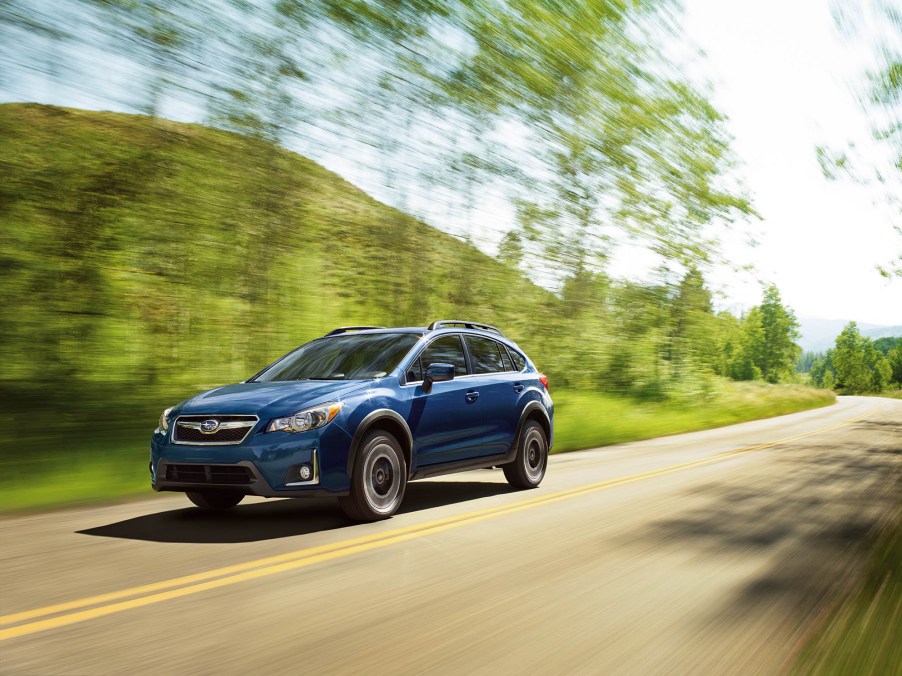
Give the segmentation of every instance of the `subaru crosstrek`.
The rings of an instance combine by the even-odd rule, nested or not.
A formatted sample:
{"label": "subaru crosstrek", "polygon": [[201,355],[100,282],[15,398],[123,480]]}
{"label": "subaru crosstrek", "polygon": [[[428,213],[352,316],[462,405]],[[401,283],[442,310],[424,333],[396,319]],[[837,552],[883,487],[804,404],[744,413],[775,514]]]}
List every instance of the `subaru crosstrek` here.
{"label": "subaru crosstrek", "polygon": [[344,512],[354,520],[368,521],[388,518],[400,507],[409,480],[472,469],[501,467],[509,484],[521,489],[534,488],[543,480],[553,436],[553,406],[546,379],[516,344],[494,327],[470,321],[442,320],[423,328],[342,327],[295,349],[246,381],[207,391],[165,410],[152,437],[150,469],[152,485],[155,491],[182,491],[201,509],[226,509],[237,505],[245,495],[272,497],[337,497]]}

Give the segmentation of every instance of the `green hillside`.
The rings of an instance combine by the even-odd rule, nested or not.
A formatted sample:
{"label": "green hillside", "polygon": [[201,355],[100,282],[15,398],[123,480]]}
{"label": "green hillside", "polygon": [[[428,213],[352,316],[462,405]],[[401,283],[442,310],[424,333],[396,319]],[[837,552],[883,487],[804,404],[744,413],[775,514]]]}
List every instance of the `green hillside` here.
{"label": "green hillside", "polygon": [[303,157],[248,138],[198,125],[178,124],[121,114],[88,112],[38,105],[0,105],[0,220],[3,236],[0,252],[5,278],[0,294],[8,313],[0,343],[5,365],[0,383],[135,384],[181,390],[241,379],[294,346],[341,324],[419,325],[441,317],[464,315],[500,323],[515,338],[526,339],[525,309],[537,310],[550,295],[473,247],[378,202],[329,171]]}

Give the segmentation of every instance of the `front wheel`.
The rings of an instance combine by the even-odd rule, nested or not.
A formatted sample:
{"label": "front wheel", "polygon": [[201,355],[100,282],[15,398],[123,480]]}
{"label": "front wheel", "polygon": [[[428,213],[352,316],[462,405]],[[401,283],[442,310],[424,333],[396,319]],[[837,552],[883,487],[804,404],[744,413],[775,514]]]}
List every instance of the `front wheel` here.
{"label": "front wheel", "polygon": [[397,511],[403,499],[407,481],[407,468],[399,442],[392,434],[378,430],[366,436],[361,444],[355,459],[349,495],[340,497],[339,504],[347,516],[356,521],[375,521],[389,518]]}
{"label": "front wheel", "polygon": [[513,487],[521,489],[528,489],[537,487],[541,482],[544,476],[547,464],[548,452],[548,444],[544,430],[540,424],[534,420],[528,420],[523,426],[519,435],[517,453],[513,462],[503,466],[504,476]]}
{"label": "front wheel", "polygon": [[244,494],[238,491],[226,490],[222,491],[187,491],[186,494],[190,501],[198,507],[207,510],[223,510],[231,508],[237,505],[244,498]]}

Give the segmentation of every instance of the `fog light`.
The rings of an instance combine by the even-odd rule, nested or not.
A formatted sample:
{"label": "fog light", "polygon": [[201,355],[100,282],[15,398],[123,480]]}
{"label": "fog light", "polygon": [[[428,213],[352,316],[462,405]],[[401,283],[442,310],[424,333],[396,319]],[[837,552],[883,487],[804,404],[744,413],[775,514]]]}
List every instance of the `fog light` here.
{"label": "fog light", "polygon": [[308,487],[319,482],[319,466],[317,458],[317,450],[313,449],[310,461],[293,465],[287,468],[285,478],[285,488],[302,487]]}

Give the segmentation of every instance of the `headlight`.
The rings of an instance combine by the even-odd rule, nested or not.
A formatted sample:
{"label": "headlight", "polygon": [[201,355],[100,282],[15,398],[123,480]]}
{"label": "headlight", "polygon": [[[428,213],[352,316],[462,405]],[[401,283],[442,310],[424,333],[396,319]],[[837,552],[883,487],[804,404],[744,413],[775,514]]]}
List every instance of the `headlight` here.
{"label": "headlight", "polygon": [[166,432],[168,429],[170,424],[169,415],[173,407],[169,407],[164,410],[161,415],[159,421],[159,428],[162,432]]}
{"label": "headlight", "polygon": [[302,432],[323,427],[334,419],[343,406],[341,402],[330,402],[314,407],[302,410],[288,417],[280,418],[272,420],[268,427],[269,432],[283,431],[293,433]]}

